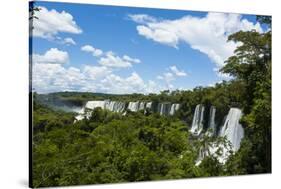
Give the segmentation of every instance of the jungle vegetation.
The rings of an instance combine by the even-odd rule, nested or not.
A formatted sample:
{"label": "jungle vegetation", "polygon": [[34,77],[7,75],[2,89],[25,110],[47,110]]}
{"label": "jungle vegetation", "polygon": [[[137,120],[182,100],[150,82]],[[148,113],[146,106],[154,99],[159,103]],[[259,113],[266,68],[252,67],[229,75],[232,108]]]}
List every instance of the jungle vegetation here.
{"label": "jungle vegetation", "polygon": [[[234,79],[218,83],[212,87],[198,87],[188,91],[163,91],[159,94],[152,94],[144,95],[140,94],[120,95],[74,92],[62,92],[47,94],[41,94],[33,93],[33,118],[32,122],[33,130],[32,156],[33,160],[32,168],[33,186],[37,187],[126,182],[217,176],[252,174],[263,173],[271,173],[271,53],[271,17],[258,16],[257,20],[268,27],[268,31],[260,34],[256,31],[240,31],[229,36],[229,40],[242,43],[235,51],[234,55],[227,59],[225,65],[220,71],[231,75]],[[206,157],[198,167],[195,164],[201,144],[215,139],[216,138],[207,138],[202,141],[194,139],[189,132],[195,107],[198,104],[203,104],[207,107],[213,105],[217,107],[216,122],[220,124],[230,107],[239,107],[244,112],[241,121],[245,131],[245,136],[238,152],[232,155],[226,163],[222,164],[213,156]],[[144,101],[169,102],[181,103],[181,109],[173,116],[161,116],[157,113],[129,112],[124,116],[120,114],[97,108],[93,111],[90,119],[74,122],[74,113],[53,109],[48,103],[57,103],[81,106],[89,100],[101,100],[104,99],[118,100],[127,102],[140,100]]]}

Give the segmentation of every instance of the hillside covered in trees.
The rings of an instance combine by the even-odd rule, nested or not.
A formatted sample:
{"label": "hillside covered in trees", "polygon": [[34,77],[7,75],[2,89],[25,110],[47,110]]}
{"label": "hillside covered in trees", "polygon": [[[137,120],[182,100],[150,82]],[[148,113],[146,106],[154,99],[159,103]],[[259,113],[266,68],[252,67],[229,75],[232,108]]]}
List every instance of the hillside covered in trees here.
{"label": "hillside covered in trees", "polygon": [[[271,17],[257,17],[257,20],[269,28],[267,32],[261,33],[254,31],[240,31],[229,36],[229,40],[242,43],[235,51],[234,55],[227,60],[225,65],[220,71],[231,75],[233,79],[229,81],[224,81],[211,87],[199,87],[186,91],[163,91],[159,94],[127,94],[121,95],[94,93],[72,92],[62,92],[46,94],[33,93],[33,118],[32,122],[33,132],[32,154],[33,162],[33,186],[37,187],[126,182],[190,178],[198,177],[239,175],[265,173],[271,173]],[[203,146],[207,146],[215,142],[226,146],[228,141],[221,137],[204,135],[197,137],[193,136],[190,132],[194,115],[195,109],[198,104],[202,104],[206,109],[204,117],[208,117],[208,113],[212,106],[216,107],[216,114],[215,121],[217,125],[217,132],[222,126],[230,108],[235,107],[241,109],[243,113],[240,122],[244,129],[245,135],[241,142],[240,149],[235,153],[231,151],[228,160],[222,164],[217,157],[221,155],[221,149],[207,156],[197,165],[198,155]],[[139,111],[135,112],[127,111],[126,115],[100,108],[95,108],[88,119],[74,121],[77,113],[63,110],[62,106],[73,107],[83,107],[88,101],[95,100],[108,100],[106,99],[125,102],[138,101],[179,103],[181,108],[172,115],[162,116],[155,112],[149,112]],[[203,121],[205,131],[208,123]]]}

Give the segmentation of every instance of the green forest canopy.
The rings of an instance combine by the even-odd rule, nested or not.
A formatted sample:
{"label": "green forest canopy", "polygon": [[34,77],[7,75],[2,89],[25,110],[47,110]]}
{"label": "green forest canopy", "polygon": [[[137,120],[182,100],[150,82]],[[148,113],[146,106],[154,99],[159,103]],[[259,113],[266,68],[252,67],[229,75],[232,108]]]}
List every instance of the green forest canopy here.
{"label": "green forest canopy", "polygon": [[[69,113],[52,109],[44,104],[44,95],[34,94],[33,115],[33,141],[32,145],[33,155],[33,187],[105,183],[152,180],[172,179],[213,176],[250,174],[271,172],[271,17],[259,17],[257,19],[260,23],[268,25],[269,29],[266,33],[259,33],[255,31],[239,32],[229,35],[229,40],[243,43],[235,51],[234,55],[226,60],[226,64],[220,71],[232,75],[235,79],[217,84],[213,87],[198,87],[189,91],[164,91],[158,95],[154,94],[144,95],[139,94],[127,95],[112,95],[74,92],[65,92],[49,94],[52,99],[62,102],[80,106],[89,100],[107,99],[125,101],[145,100],[160,102],[167,101],[181,103],[181,109],[173,116],[166,117],[153,113],[144,115],[143,112],[131,112],[125,116],[98,108],[93,111],[91,118],[74,123],[74,113]],[[241,121],[246,133],[239,151],[231,156],[226,163],[222,164],[212,155],[205,158],[199,166],[195,165],[200,147],[218,139],[205,137],[201,140],[194,139],[188,131],[192,120],[194,109],[197,104],[203,104],[207,107],[212,105],[217,107],[216,120],[220,124],[230,108],[234,106],[241,108],[244,114]]]}

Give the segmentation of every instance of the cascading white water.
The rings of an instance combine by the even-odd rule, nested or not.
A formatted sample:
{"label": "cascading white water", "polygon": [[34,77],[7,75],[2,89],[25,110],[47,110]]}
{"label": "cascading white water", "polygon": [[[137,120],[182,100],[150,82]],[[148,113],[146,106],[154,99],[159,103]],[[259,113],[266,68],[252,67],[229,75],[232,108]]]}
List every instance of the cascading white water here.
{"label": "cascading white water", "polygon": [[110,102],[107,100],[103,100],[101,101],[88,101],[85,106],[86,107],[83,107],[79,112],[75,112],[79,114],[80,115],[75,116],[75,120],[74,122],[82,120],[86,117],[88,119],[89,119],[91,115],[91,111],[88,110],[94,110],[94,109],[99,107],[100,108],[105,109],[106,105]]}
{"label": "cascading white water", "polygon": [[196,106],[194,114],[192,124],[192,128],[191,126],[190,132],[194,135],[199,136],[201,133],[203,129],[203,125],[204,113],[205,107],[202,105],[200,104]]}
{"label": "cascading white water", "polygon": [[84,117],[85,108],[83,107],[81,108],[77,108],[73,109],[73,113],[74,112],[79,114],[76,116],[75,115],[75,119],[74,123],[77,121],[83,120],[85,116]]}
{"label": "cascading white water", "polygon": [[88,101],[85,106],[87,108],[93,110],[98,107],[102,108],[103,109],[104,109],[106,104],[108,101]]}
{"label": "cascading white water", "polygon": [[149,111],[147,110],[151,111],[152,109],[152,102],[147,102],[145,103],[144,112],[145,114]]}
{"label": "cascading white water", "polygon": [[219,135],[222,137],[226,137],[231,143],[233,148],[233,151],[237,151],[240,147],[240,143],[241,141],[244,136],[244,130],[242,126],[239,122],[239,121],[242,116],[242,112],[240,109],[236,108],[231,108],[227,116],[224,124],[220,131]]}
{"label": "cascading white water", "polygon": [[139,104],[138,111],[146,109],[145,108],[145,102],[140,102]]}
{"label": "cascading white water", "polygon": [[112,111],[113,111],[115,102],[113,101],[108,101],[110,102],[105,103],[105,109]]}
{"label": "cascading white water", "polygon": [[[230,151],[233,151],[234,153],[239,150],[241,141],[243,139],[244,135],[244,130],[242,126],[239,122],[242,116],[242,112],[240,109],[236,108],[231,108],[228,113],[226,117],[225,121],[220,131],[219,136],[222,137],[226,137],[226,138],[230,143],[230,145],[227,144],[226,146],[221,144],[212,143],[206,148],[201,148],[199,154],[198,161],[197,159],[196,165],[199,165],[204,158],[205,157],[211,155],[215,156],[218,160],[219,162],[224,164],[227,160],[230,154]],[[221,154],[220,155],[219,157],[216,152],[220,149]]]}
{"label": "cascading white water", "polygon": [[83,120],[85,117],[84,115],[80,114],[76,116],[75,117],[74,123],[77,121]]}
{"label": "cascading white water", "polygon": [[138,101],[136,102],[129,102],[129,104],[127,108],[129,110],[133,112],[137,112],[139,109],[139,102]]}
{"label": "cascading white water", "polygon": [[[125,104],[124,102],[114,101],[110,101],[106,100],[104,101],[88,101],[85,106],[87,109],[91,109],[92,110],[98,107],[109,110],[115,112],[123,112],[125,109]],[[161,114],[159,115],[174,115],[175,112],[179,109],[180,105],[181,104],[172,104],[171,106],[171,103],[159,103],[157,112]],[[137,102],[129,102],[127,109],[128,110],[135,112],[146,109],[151,109],[152,107],[152,102],[141,102],[135,101]]]}
{"label": "cascading white water", "polygon": [[180,108],[180,104],[172,104],[171,109],[170,107],[169,115],[174,115],[176,111]]}
{"label": "cascading white water", "polygon": [[[89,119],[91,115],[92,110],[99,107],[113,112],[124,113],[121,115],[126,115],[126,103],[124,102],[118,101],[101,100],[97,101],[88,101],[85,106],[81,109],[77,110],[75,108],[75,112],[80,114],[75,117],[76,120],[81,120],[85,118],[85,117]],[[180,105],[181,104],[177,104],[163,103],[159,103],[157,112],[159,112],[161,116],[162,115],[174,115],[175,112],[179,109]],[[145,110],[152,109],[152,102],[141,102],[135,101],[137,102],[129,102],[127,109],[133,112],[136,112],[141,110]]]}
{"label": "cascading white water", "polygon": [[126,104],[123,102],[116,102],[114,110],[115,112],[119,112],[119,113],[124,111],[125,109]]}
{"label": "cascading white water", "polygon": [[159,103],[158,106],[158,111],[160,115],[169,115],[170,110],[171,108],[171,104],[169,103]]}
{"label": "cascading white water", "polygon": [[147,102],[145,108],[147,109],[151,109],[152,107],[152,102]]}
{"label": "cascading white water", "polygon": [[158,111],[160,115],[162,115],[164,111],[164,107],[163,103],[159,103],[161,104],[158,104]]}
{"label": "cascading white water", "polygon": [[216,109],[213,105],[212,107],[211,105],[209,115],[208,125],[208,129],[207,134],[210,136],[214,136],[216,131],[215,117]]}
{"label": "cascading white water", "polygon": [[105,104],[105,109],[106,109],[113,112],[122,112],[125,108],[125,104],[124,102],[114,101],[109,101],[109,102]]}

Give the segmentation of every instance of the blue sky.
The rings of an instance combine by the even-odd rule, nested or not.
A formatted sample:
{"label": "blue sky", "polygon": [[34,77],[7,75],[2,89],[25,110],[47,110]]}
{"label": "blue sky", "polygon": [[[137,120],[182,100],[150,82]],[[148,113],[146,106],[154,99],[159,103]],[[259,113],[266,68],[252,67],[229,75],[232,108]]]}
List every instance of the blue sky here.
{"label": "blue sky", "polygon": [[235,48],[238,44],[226,41],[228,35],[237,31],[255,29],[261,32],[265,29],[257,23],[254,15],[244,15],[171,10],[109,6],[101,6],[85,4],[57,3],[49,2],[36,2],[34,6],[40,6],[41,10],[35,14],[39,19],[34,21],[34,28],[32,42],[33,70],[33,88],[38,92],[42,93],[60,91],[84,91],[114,93],[143,93],[158,92],[162,90],[191,89],[197,86],[210,86],[223,80],[229,80],[229,76],[220,74],[217,70],[223,66],[223,60],[232,55]]}

